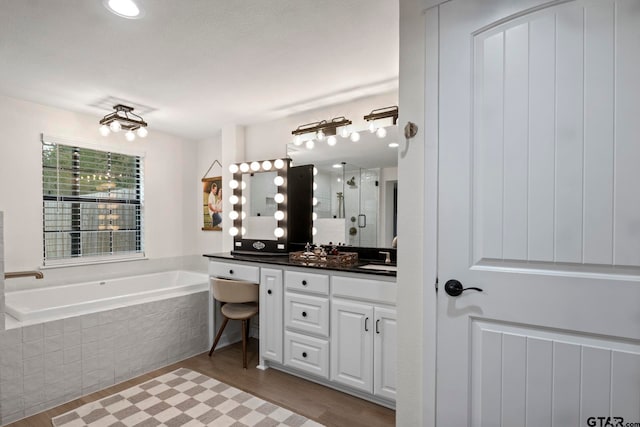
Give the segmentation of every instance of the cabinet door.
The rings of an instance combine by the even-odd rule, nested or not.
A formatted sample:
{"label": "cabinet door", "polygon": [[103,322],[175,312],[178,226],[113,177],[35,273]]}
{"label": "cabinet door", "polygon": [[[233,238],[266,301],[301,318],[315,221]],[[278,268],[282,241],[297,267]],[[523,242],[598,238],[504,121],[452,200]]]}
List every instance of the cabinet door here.
{"label": "cabinet door", "polygon": [[374,394],[393,400],[396,398],[396,367],[397,339],[396,310],[388,308],[376,307],[374,309],[375,322],[374,327],[375,331],[374,346]]}
{"label": "cabinet door", "polygon": [[265,359],[271,360],[279,363],[283,363],[283,288],[282,271],[274,269],[262,268],[260,278],[260,348],[261,356]]}
{"label": "cabinet door", "polygon": [[331,380],[369,393],[373,393],[373,359],[372,355],[374,328],[373,307],[369,305],[333,299],[332,303],[331,330]]}

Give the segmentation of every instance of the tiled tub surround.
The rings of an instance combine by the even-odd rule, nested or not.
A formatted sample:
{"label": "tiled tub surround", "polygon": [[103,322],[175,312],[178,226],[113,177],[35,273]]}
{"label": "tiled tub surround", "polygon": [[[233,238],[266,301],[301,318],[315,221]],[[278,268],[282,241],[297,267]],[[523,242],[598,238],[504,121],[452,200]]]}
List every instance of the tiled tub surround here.
{"label": "tiled tub surround", "polygon": [[208,348],[209,294],[207,290],[174,297],[24,326],[0,332],[0,424],[4,425],[144,373],[203,352]]}

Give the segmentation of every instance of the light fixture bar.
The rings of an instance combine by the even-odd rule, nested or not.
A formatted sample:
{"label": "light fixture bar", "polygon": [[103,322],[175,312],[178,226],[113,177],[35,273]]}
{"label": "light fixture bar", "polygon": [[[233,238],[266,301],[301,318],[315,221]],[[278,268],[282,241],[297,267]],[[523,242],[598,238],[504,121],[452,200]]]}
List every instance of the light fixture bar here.
{"label": "light fixture bar", "polygon": [[292,131],[292,135],[301,135],[303,134],[321,131],[327,136],[336,134],[336,129],[340,127],[346,126],[352,124],[352,121],[347,119],[343,116],[334,118],[330,121],[323,120],[318,122],[314,122],[298,126],[299,127]]}
{"label": "light fixture bar", "polygon": [[378,109],[372,110],[370,114],[363,116],[364,120],[369,121],[377,120],[385,118],[392,117],[393,119],[393,124],[396,125],[398,117],[398,106],[389,106],[391,107],[386,107]]}

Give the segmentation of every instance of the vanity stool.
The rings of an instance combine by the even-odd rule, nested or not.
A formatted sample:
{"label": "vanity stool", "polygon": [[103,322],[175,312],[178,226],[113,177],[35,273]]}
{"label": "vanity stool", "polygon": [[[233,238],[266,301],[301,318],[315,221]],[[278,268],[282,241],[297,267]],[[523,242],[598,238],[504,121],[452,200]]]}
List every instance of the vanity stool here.
{"label": "vanity stool", "polygon": [[210,358],[229,320],[242,320],[242,336],[243,368],[247,370],[247,342],[249,331],[249,326],[250,318],[258,314],[259,289],[259,285],[251,282],[217,278],[212,278],[213,284],[212,290],[214,298],[222,303],[221,312],[224,317],[224,320],[216,336],[209,353]]}

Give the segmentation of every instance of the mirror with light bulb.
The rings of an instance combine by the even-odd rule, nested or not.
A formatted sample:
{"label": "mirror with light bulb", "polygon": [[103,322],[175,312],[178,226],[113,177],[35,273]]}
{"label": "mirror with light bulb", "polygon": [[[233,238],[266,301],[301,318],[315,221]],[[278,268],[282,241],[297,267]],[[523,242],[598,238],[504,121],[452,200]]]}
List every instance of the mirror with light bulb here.
{"label": "mirror with light bulb", "polygon": [[351,125],[345,133],[341,128],[337,129],[335,138],[330,141],[326,137],[319,141],[316,135],[299,138],[287,145],[287,156],[292,159],[292,166],[311,164],[315,166],[313,202],[313,241],[317,244],[345,244],[351,246],[379,248],[392,248],[397,228],[397,177],[399,130],[392,120],[367,123],[367,127],[357,130]]}
{"label": "mirror with light bulb", "polygon": [[[311,240],[311,204],[313,167],[291,167],[289,158],[259,161],[245,162],[229,165],[234,178],[229,183],[232,193],[229,200],[233,208],[229,215],[234,224],[228,231],[234,238],[234,253],[266,254],[270,255],[288,252],[290,243],[301,243]],[[290,198],[296,203],[289,203]],[[300,202],[308,199],[308,203]]]}

